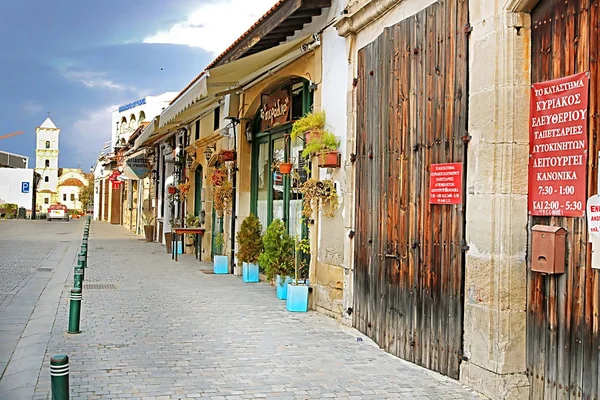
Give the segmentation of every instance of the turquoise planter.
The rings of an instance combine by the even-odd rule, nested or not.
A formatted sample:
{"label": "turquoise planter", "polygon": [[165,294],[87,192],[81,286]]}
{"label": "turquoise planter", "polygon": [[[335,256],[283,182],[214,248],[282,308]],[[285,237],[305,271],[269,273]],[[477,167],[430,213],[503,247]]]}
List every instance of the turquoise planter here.
{"label": "turquoise planter", "polygon": [[308,286],[301,284],[297,285],[289,284],[287,286],[287,294],[286,307],[288,311],[293,312],[307,312],[308,306]]}
{"label": "turquoise planter", "polygon": [[253,264],[243,263],[243,281],[247,283],[255,283],[259,282],[259,267],[257,264]]}
{"label": "turquoise planter", "polygon": [[228,256],[215,255],[214,258],[214,274],[228,274]]}
{"label": "turquoise planter", "polygon": [[288,276],[286,277],[284,282],[283,283],[281,278],[278,274],[276,277],[277,299],[286,300],[287,298],[287,289],[288,283],[292,283],[292,278]]}

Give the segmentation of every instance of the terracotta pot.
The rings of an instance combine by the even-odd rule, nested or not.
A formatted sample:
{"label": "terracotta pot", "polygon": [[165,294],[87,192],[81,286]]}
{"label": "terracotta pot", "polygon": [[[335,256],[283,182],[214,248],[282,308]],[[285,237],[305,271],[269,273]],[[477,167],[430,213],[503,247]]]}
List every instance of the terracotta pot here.
{"label": "terracotta pot", "polygon": [[305,142],[308,143],[312,141],[310,140],[317,138],[321,136],[321,132],[319,131],[307,131],[305,134]]}
{"label": "terracotta pot", "polygon": [[336,168],[340,167],[341,162],[341,158],[339,152],[335,151],[331,152],[325,153],[319,155],[318,160],[319,158],[319,167],[324,168]]}
{"label": "terracotta pot", "polygon": [[281,174],[287,175],[291,172],[293,165],[292,163],[279,163],[279,170]]}
{"label": "terracotta pot", "polygon": [[171,254],[172,252],[172,234],[171,232],[167,232],[164,234],[165,238],[165,242],[166,246],[167,254]]}
{"label": "terracotta pot", "polygon": [[146,242],[153,242],[154,236],[154,226],[152,225],[145,225],[144,228],[145,238]]}

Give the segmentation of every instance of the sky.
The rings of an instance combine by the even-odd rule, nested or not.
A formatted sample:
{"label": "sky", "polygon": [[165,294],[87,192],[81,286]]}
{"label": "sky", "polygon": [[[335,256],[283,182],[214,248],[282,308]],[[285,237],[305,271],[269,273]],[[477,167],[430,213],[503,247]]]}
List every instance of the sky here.
{"label": "sky", "polygon": [[214,59],[270,8],[277,0],[59,0],[27,0],[23,1],[0,1],[0,136],[22,130],[23,134],[0,140],[0,150],[30,156],[30,168],[35,167],[35,127],[40,126],[48,115],[61,130],[59,140],[59,167],[90,169],[106,141],[110,140],[111,112],[123,105],[150,95],[157,95],[168,91],[179,92]]}

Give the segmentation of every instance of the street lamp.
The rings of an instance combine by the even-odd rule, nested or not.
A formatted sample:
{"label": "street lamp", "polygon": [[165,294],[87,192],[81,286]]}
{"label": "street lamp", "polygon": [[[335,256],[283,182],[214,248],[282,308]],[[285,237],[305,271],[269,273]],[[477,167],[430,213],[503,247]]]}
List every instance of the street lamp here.
{"label": "street lamp", "polygon": [[214,147],[207,146],[204,151],[203,153],[204,153],[207,163],[208,162],[212,156],[213,152],[216,148],[216,147],[212,146]]}

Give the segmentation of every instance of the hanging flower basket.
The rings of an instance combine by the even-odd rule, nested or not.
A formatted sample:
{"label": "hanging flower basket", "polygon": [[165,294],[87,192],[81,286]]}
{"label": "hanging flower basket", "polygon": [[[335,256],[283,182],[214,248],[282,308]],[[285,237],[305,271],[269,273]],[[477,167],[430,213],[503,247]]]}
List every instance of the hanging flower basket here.
{"label": "hanging flower basket", "polygon": [[169,195],[175,195],[177,191],[177,188],[175,186],[171,185],[169,186],[168,186],[167,190]]}
{"label": "hanging flower basket", "polygon": [[211,179],[214,186],[221,186],[225,180],[226,177],[224,172],[220,170],[215,170],[212,175]]}
{"label": "hanging flower basket", "polygon": [[233,150],[221,150],[219,157],[221,161],[235,161],[236,159],[236,152]]}
{"label": "hanging flower basket", "polygon": [[283,163],[283,162],[278,165],[280,173],[287,175],[291,173],[293,166],[293,164],[291,163]]}
{"label": "hanging flower basket", "polygon": [[341,157],[338,151],[333,151],[331,152],[323,153],[319,155],[318,160],[319,158],[319,167],[324,168],[336,168],[340,167],[341,161]]}

